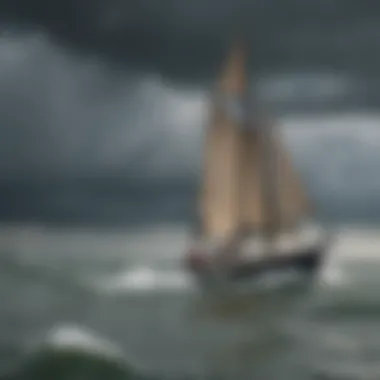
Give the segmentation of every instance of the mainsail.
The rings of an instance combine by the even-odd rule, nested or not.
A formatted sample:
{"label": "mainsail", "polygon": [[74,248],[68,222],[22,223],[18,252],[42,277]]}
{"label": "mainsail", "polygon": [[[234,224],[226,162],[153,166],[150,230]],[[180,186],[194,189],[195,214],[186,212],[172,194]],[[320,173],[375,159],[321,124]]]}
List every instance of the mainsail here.
{"label": "mainsail", "polygon": [[262,125],[263,121],[250,117],[251,110],[247,100],[248,86],[245,64],[245,52],[242,44],[236,44],[229,56],[217,87],[216,101],[213,105],[211,120],[206,132],[204,172],[201,198],[201,222],[203,235],[207,238],[228,238],[243,228],[252,232],[269,230],[276,232],[293,227],[307,212],[307,198],[292,166],[291,159],[282,148],[270,125]]}

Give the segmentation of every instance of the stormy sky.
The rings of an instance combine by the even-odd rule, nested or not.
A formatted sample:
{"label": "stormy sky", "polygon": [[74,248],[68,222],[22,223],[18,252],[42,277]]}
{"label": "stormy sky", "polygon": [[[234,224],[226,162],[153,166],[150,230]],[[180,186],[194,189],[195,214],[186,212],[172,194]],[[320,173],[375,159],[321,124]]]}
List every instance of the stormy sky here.
{"label": "stormy sky", "polygon": [[[376,109],[379,96],[370,91],[370,83],[377,88],[380,57],[377,45],[379,33],[380,7],[367,0],[290,0],[286,2],[278,0],[193,0],[189,1],[167,0],[80,0],[51,1],[41,0],[1,0],[0,5],[2,32],[0,36],[0,178],[84,176],[187,176],[196,170],[199,157],[202,124],[206,121],[207,93],[223,56],[226,52],[228,38],[233,31],[241,29],[252,47],[253,56],[251,69],[263,80],[263,91],[275,105],[274,112],[283,104],[318,104],[326,108],[343,104],[369,105]],[[301,151],[305,143],[291,138],[292,149]]]}
{"label": "stormy sky", "polygon": [[39,29],[51,35],[59,43],[63,43],[84,53],[94,53],[122,64],[124,70],[133,68],[139,71],[157,71],[168,77],[183,80],[205,79],[215,75],[215,69],[226,48],[226,39],[235,31],[244,31],[254,51],[254,65],[263,69],[302,68],[306,66],[342,70],[362,71],[375,70],[379,62],[378,54],[374,54],[379,30],[380,7],[369,0],[304,0],[290,0],[286,2],[279,0],[199,0],[185,1],[167,0],[159,2],[152,0],[58,0],[53,3],[46,0],[2,0],[0,7],[1,18],[7,27],[18,26],[24,29]]}

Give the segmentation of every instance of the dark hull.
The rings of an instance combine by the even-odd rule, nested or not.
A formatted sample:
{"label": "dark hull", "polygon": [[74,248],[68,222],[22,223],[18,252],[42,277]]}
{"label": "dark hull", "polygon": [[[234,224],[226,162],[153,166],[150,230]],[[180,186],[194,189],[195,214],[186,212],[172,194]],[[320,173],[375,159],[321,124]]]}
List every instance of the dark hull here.
{"label": "dark hull", "polygon": [[318,269],[321,263],[324,251],[321,247],[314,247],[312,248],[298,253],[291,257],[278,257],[255,263],[247,263],[236,266],[229,271],[228,276],[232,279],[243,279],[247,277],[259,276],[268,272],[282,270],[280,269],[289,270],[293,270],[307,274],[312,274]]}
{"label": "dark hull", "polygon": [[312,278],[321,266],[326,250],[326,246],[322,245],[317,245],[283,256],[277,255],[259,260],[246,260],[237,264],[222,268],[217,268],[213,265],[206,266],[202,268],[197,268],[191,267],[190,269],[200,281],[203,285],[215,283],[219,281],[236,283],[259,280],[274,274],[293,273]]}

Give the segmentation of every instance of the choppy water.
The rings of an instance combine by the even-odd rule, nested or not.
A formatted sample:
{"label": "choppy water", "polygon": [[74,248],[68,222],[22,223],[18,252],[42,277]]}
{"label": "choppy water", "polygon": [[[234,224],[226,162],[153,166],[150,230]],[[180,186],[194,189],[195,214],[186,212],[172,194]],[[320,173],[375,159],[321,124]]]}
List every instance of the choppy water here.
{"label": "choppy water", "polygon": [[378,379],[380,375],[380,298],[378,294],[380,283],[380,240],[376,229],[345,227],[340,228],[330,256],[317,281],[310,287],[294,288],[283,291],[266,289],[255,294],[223,299],[202,295],[189,275],[180,268],[180,255],[186,243],[186,228],[171,226],[130,231],[47,230],[39,227],[4,229],[0,231],[1,254],[0,279],[0,327],[1,371],[7,379],[118,379],[129,378],[164,379],[332,379]]}

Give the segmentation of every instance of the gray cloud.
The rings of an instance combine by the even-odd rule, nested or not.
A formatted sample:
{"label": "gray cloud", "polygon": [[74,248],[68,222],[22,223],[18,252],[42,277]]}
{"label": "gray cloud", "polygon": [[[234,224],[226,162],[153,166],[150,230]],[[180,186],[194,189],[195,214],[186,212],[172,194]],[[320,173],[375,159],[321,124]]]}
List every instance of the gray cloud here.
{"label": "gray cloud", "polygon": [[281,69],[286,68],[301,69],[305,67],[320,68],[329,67],[336,70],[347,70],[357,73],[376,72],[380,59],[376,43],[379,33],[380,6],[354,0],[324,0],[290,1],[274,0],[196,0],[181,2],[174,0],[157,1],[147,0],[56,0],[53,8],[48,0],[4,0],[0,6],[0,19],[8,25],[11,21],[44,29],[60,41],[87,52],[91,52],[121,62],[124,67],[155,72],[175,80],[188,81],[211,78],[226,47],[226,38],[236,25],[243,28],[255,51],[253,63],[264,69]]}
{"label": "gray cloud", "polygon": [[[111,71],[106,63],[94,58],[80,57],[54,45],[45,35],[31,34],[27,37],[4,37],[0,42],[0,106],[3,110],[0,114],[0,176],[5,177],[22,175],[73,175],[80,176],[93,175],[100,176],[112,173],[118,176],[186,176],[197,170],[200,151],[201,128],[206,119],[205,110],[207,95],[204,88],[189,88],[175,85],[158,74],[129,71],[129,73]],[[298,160],[319,166],[329,153],[318,156],[320,147],[337,143],[329,152],[343,155],[346,160],[361,147],[363,155],[375,163],[378,158],[375,152],[362,144],[363,135],[354,131],[349,121],[337,132],[336,126],[330,120],[328,128],[321,129],[325,122],[311,128],[309,119],[292,137],[290,143],[294,144],[299,141],[293,148],[305,154]],[[360,155],[349,165],[359,165]],[[306,97],[303,89],[295,100]],[[327,89],[333,88],[333,80],[329,78]],[[351,184],[345,191],[353,191],[357,185]],[[316,167],[310,167],[313,174],[320,175]],[[372,166],[370,162],[365,161],[369,171]],[[349,169],[339,166],[342,173]],[[370,123],[375,132],[377,126]],[[336,176],[332,175],[329,181],[333,181]],[[338,81],[338,90],[343,85]],[[291,87],[293,95],[296,87]],[[360,169],[358,175],[364,175]],[[322,95],[327,97],[324,89]]]}

